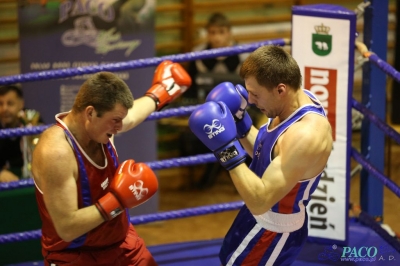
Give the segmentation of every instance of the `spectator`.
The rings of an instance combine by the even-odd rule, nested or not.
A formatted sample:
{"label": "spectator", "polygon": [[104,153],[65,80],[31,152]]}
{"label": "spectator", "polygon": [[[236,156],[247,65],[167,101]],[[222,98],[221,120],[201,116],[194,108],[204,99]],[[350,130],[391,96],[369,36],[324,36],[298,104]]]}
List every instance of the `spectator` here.
{"label": "spectator", "polygon": [[[31,176],[30,169],[31,157],[33,149],[38,139],[38,135],[32,136],[5,138],[0,139],[0,171],[0,182],[4,182],[17,181],[23,178],[28,178]],[[15,85],[8,85],[6,86],[0,86],[0,129],[14,128],[38,125],[43,122],[38,111],[31,109],[25,109],[24,104],[23,93],[20,87]]]}
{"label": "spectator", "polygon": [[[192,79],[193,83],[190,91],[186,92],[181,101],[181,105],[194,105],[199,103],[203,103],[207,95],[214,87],[223,82],[229,81],[236,84],[240,83],[244,85],[242,80],[239,75],[239,71],[242,63],[249,54],[243,53],[237,55],[225,56],[189,61],[188,72]],[[195,47],[192,51],[201,51],[211,49],[229,47],[237,44],[233,37],[231,27],[231,22],[223,13],[215,12],[209,18],[205,27],[206,33],[206,42]],[[182,133],[182,140],[181,149],[183,156],[194,155],[210,152],[189,130]],[[193,186],[197,189],[205,189],[214,185],[217,179],[218,174],[222,169],[219,163],[208,163],[201,177]],[[251,110],[249,113],[252,114]]]}
{"label": "spectator", "polygon": [[[205,94],[220,82],[224,81],[241,82],[239,75],[239,69],[247,54],[241,53],[243,54],[196,60],[189,63],[188,72],[194,82],[191,89],[183,98],[183,104],[196,104],[205,100]],[[206,42],[195,47],[193,51],[199,51],[232,46],[237,44],[233,37],[231,29],[231,24],[227,17],[223,14],[218,12],[212,14],[209,18],[205,28],[206,32]],[[204,77],[204,74],[211,74],[210,78]],[[213,78],[212,74],[218,74],[217,78]]]}

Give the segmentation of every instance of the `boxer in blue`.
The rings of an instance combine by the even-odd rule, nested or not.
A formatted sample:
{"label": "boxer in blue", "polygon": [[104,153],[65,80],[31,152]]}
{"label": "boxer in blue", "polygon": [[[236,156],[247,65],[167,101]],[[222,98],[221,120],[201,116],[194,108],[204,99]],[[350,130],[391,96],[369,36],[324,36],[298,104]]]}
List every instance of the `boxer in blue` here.
{"label": "boxer in blue", "polygon": [[[219,255],[222,265],[290,265],[295,259],[306,241],[308,233],[306,207],[325,167],[331,152],[333,143],[331,127],[326,117],[323,107],[314,94],[301,88],[301,74],[298,64],[283,48],[276,46],[263,46],[251,53],[241,67],[240,74],[245,82],[246,88],[226,82],[220,84],[209,93],[204,104],[198,107],[189,117],[189,126],[194,134],[212,151],[223,167],[227,169],[235,186],[245,203],[235,219],[224,240]],[[258,129],[254,127],[246,109],[248,103],[253,104],[268,118],[267,123]],[[253,158],[250,166],[246,166],[245,159],[249,155]]]}

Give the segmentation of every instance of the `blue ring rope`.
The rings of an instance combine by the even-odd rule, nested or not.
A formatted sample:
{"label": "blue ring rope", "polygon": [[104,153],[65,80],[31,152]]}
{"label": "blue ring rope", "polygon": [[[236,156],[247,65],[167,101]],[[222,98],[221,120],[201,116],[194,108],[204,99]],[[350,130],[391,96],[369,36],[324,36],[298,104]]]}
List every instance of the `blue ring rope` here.
{"label": "blue ring rope", "polygon": [[[30,73],[6,77],[0,77],[0,85],[31,81],[62,78],[91,73],[95,73],[99,71],[117,71],[157,65],[164,60],[171,60],[175,62],[189,61],[204,58],[213,58],[217,56],[225,56],[254,51],[258,47],[266,45],[284,45],[288,43],[283,39],[273,40],[244,45],[188,53],[155,58],[135,60],[124,62],[93,66]],[[173,219],[237,209],[243,206],[243,202],[229,203],[205,206],[174,211],[131,217],[131,223],[140,224],[156,221]],[[191,165],[206,162],[217,161],[212,153],[203,155],[187,157],[151,163],[147,163],[154,169],[159,169],[183,165]],[[352,155],[366,170],[370,172],[382,182],[400,198],[400,188],[394,183],[371,165],[353,148]],[[366,108],[353,99],[352,102],[354,108],[362,113],[367,117],[388,135],[400,143],[400,138],[399,134],[373,114]],[[41,230],[33,230],[24,232],[0,235],[0,244],[18,241],[22,241],[41,238]],[[0,130],[0,138],[17,136],[38,134],[42,132],[51,125],[44,125],[44,126],[7,130]],[[367,58],[379,67],[386,73],[398,81],[400,81],[400,75],[395,69],[374,54],[372,54]],[[147,120],[152,120],[191,113],[195,107],[183,111],[179,110],[169,110],[164,113],[160,112],[151,115]],[[19,181],[0,184],[0,191],[6,189],[33,186],[34,182],[31,178]],[[360,213],[360,221],[371,227],[375,232],[380,232],[378,224]],[[383,238],[400,251],[398,243],[393,244],[391,239]],[[5,184],[8,186],[1,186]]]}
{"label": "blue ring rope", "polygon": [[208,58],[213,58],[221,56],[227,56],[244,53],[251,52],[262,46],[269,45],[278,45],[283,46],[288,43],[286,39],[277,39],[273,40],[270,40],[234,46],[187,53],[171,55],[160,57],[133,60],[129,61],[105,64],[91,66],[72,68],[61,69],[35,72],[3,77],[0,77],[0,85],[29,82],[30,81],[36,81],[63,78],[95,73],[102,71],[108,71],[112,72],[117,71],[155,66],[166,60],[170,60],[176,62],[182,62]]}
{"label": "blue ring rope", "polygon": [[[133,224],[137,225],[142,224],[153,222],[155,221],[168,220],[193,216],[197,216],[201,215],[218,213],[220,212],[236,210],[242,207],[244,203],[241,200],[236,202],[220,203],[221,204],[210,205],[193,208],[189,208],[185,209],[166,212],[136,216],[131,217],[130,220]],[[40,239],[41,235],[41,229],[37,230],[27,231],[17,233],[13,233],[0,235],[0,245],[15,242],[20,242],[30,240]]]}

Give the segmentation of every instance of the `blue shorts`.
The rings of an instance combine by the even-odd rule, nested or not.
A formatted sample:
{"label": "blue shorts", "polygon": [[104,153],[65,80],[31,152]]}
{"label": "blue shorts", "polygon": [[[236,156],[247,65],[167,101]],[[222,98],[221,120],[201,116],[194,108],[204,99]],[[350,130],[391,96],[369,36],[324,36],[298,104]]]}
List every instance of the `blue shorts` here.
{"label": "blue shorts", "polygon": [[307,216],[305,216],[304,222],[300,229],[290,232],[279,233],[268,230],[261,226],[247,208],[246,206],[243,206],[236,218],[233,224],[229,230],[223,242],[219,255],[222,265],[278,265],[282,266],[287,265],[291,265],[295,260],[305,243],[308,235]]}

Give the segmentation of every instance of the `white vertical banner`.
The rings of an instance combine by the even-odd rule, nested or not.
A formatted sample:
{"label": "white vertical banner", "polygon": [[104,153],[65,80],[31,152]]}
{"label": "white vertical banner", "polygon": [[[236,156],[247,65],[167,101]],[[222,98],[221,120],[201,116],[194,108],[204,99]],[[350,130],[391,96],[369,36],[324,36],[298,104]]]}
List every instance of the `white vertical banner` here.
{"label": "white vertical banner", "polygon": [[326,168],[307,208],[308,216],[309,237],[314,241],[324,243],[348,243],[348,217],[349,195],[350,163],[351,133],[351,104],[354,70],[354,55],[356,16],[354,12],[339,6],[320,4],[321,5],[296,6],[292,7],[292,55],[298,63],[303,77],[303,87],[313,92],[323,104],[332,128],[334,146]]}

